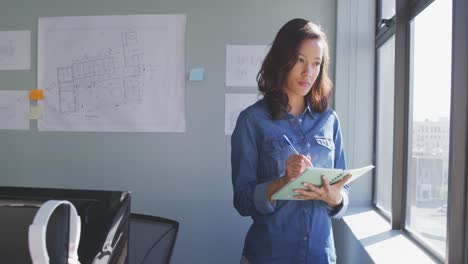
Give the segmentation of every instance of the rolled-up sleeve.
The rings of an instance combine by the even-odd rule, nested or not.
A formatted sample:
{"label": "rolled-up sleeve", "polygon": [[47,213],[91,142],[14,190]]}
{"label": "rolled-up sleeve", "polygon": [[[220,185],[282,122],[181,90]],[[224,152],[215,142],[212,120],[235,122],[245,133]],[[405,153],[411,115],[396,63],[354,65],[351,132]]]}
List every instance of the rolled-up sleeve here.
{"label": "rolled-up sleeve", "polygon": [[332,208],[327,206],[329,211],[328,211],[331,218],[339,219],[340,218],[344,215],[348,207],[349,203],[348,189],[350,188],[346,184],[341,192],[342,196],[342,200],[341,204],[337,207],[336,208]]}
{"label": "rolled-up sleeve", "polygon": [[254,200],[255,206],[258,212],[262,214],[266,214],[271,213],[275,211],[276,201],[275,199],[271,204],[267,196],[267,192],[268,186],[271,182],[272,181],[268,182],[262,183],[256,186],[254,194]]}
{"label": "rolled-up sleeve", "polygon": [[267,200],[267,189],[270,182],[266,182],[257,184],[258,152],[255,132],[253,123],[249,117],[248,113],[244,110],[240,114],[231,138],[231,153],[232,181],[234,193],[233,204],[237,211],[243,216],[249,216],[272,213],[274,210],[275,206]]}

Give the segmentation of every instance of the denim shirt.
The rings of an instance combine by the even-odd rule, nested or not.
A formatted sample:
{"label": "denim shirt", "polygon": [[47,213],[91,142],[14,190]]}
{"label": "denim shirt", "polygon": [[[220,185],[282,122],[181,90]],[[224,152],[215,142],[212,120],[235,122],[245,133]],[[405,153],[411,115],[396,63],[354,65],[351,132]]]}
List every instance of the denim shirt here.
{"label": "denim shirt", "polygon": [[336,257],[331,222],[331,218],[340,218],[345,212],[349,202],[347,185],[342,189],[343,202],[336,208],[332,208],[322,201],[316,200],[291,201],[281,200],[269,202],[267,196],[267,186],[273,181],[280,177],[284,176],[286,161],[293,153],[287,145],[282,141],[282,134],[287,135],[292,143],[301,154],[310,155],[313,166],[317,167],[345,169],[346,165],[342,142],[341,130],[337,114],[329,108],[320,113],[312,111],[309,103],[303,113],[296,117],[286,112],[282,119],[274,120],[268,112],[264,100],[260,100],[247,108],[240,113],[231,140],[231,148],[232,182],[234,190],[234,206],[242,216],[251,216],[253,220],[245,240],[243,255],[252,263],[336,263]]}

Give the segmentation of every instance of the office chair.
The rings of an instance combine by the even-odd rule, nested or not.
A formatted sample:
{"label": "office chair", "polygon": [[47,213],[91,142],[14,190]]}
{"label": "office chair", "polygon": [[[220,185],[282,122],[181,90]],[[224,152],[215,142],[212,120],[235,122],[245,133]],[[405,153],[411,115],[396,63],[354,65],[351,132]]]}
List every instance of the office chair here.
{"label": "office chair", "polygon": [[176,221],[160,217],[132,213],[130,219],[129,252],[129,259],[131,264],[159,263],[164,264],[169,263],[176,240],[179,226],[179,223]]}

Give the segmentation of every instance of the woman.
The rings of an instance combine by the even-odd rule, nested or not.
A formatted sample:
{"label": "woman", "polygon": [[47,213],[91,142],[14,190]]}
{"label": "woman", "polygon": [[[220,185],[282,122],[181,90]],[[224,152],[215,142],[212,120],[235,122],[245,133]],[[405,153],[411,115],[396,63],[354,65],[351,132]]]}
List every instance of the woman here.
{"label": "woman", "polygon": [[[331,218],[341,217],[348,206],[347,187],[344,183],[349,179],[349,175],[331,186],[324,177],[322,188],[305,183],[305,190],[297,190],[297,200],[271,200],[271,195],[299,175],[309,166],[346,169],[345,158],[342,143],[341,130],[337,114],[328,107],[328,99],[332,86],[328,74],[329,56],[326,36],[317,25],[303,19],[293,19],[285,24],[279,31],[263,63],[257,78],[259,89],[265,97],[242,111],[238,119],[231,140],[232,151],[231,155],[232,177],[234,192],[234,206],[242,216],[252,216],[253,222],[246,237],[241,263],[335,263],[336,259],[331,222]],[[285,134],[301,154],[294,154],[281,137]]]}

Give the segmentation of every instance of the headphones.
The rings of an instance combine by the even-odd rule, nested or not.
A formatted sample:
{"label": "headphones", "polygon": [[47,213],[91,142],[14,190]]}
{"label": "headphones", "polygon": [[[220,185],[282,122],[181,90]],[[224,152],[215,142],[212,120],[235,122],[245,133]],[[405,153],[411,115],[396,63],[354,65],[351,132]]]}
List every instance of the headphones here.
{"label": "headphones", "polygon": [[49,258],[46,245],[46,236],[47,224],[51,216],[57,207],[63,204],[68,204],[70,207],[70,224],[68,250],[68,264],[80,264],[78,257],[78,249],[81,231],[81,220],[74,205],[68,201],[50,200],[42,205],[37,212],[33,220],[33,222],[29,227],[28,239],[29,249],[33,264],[49,264]]}

